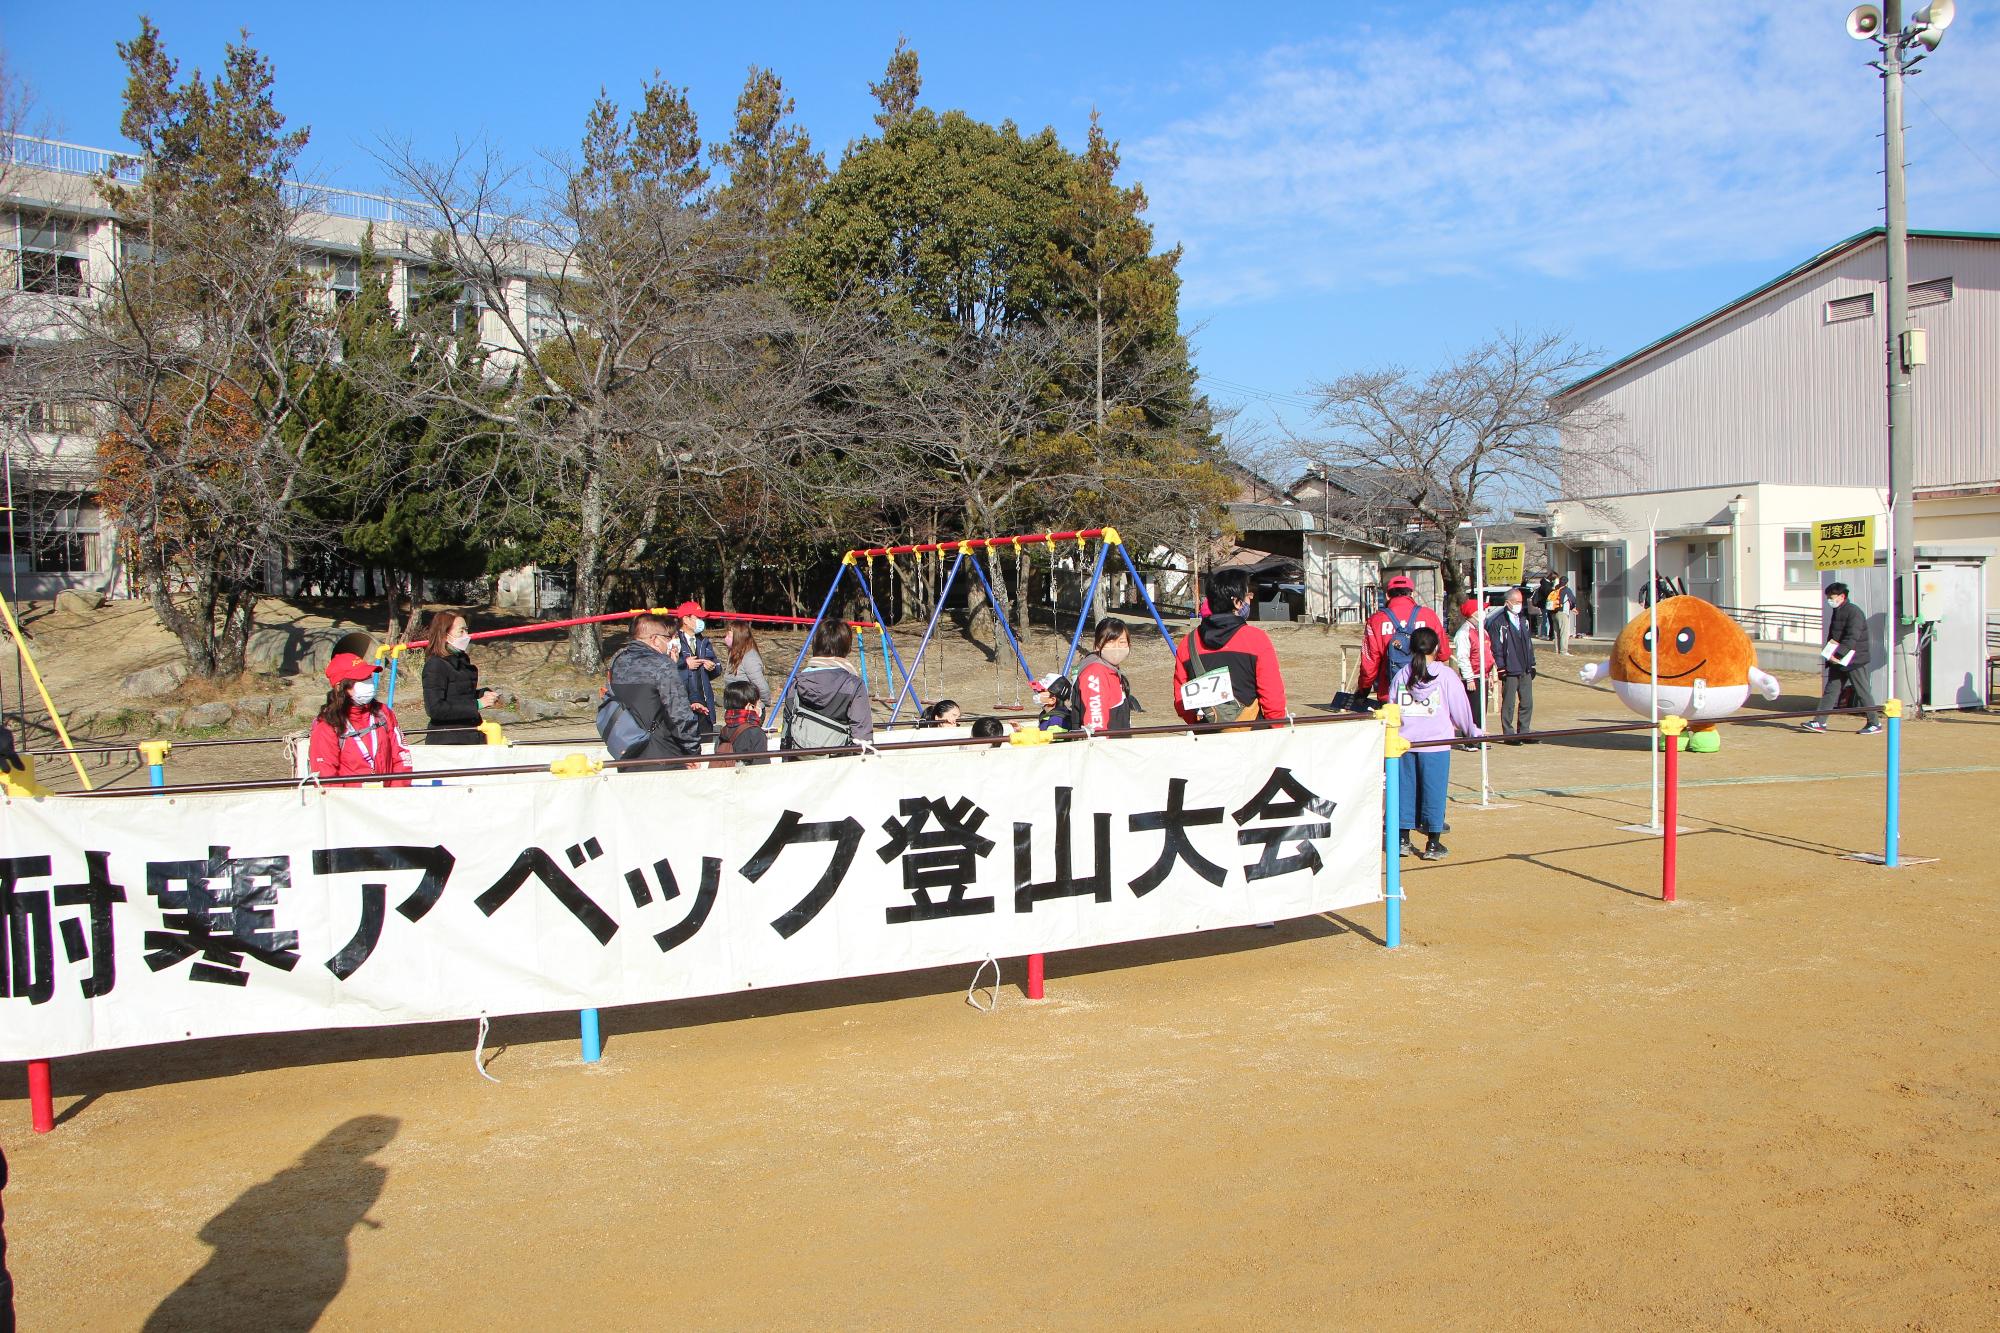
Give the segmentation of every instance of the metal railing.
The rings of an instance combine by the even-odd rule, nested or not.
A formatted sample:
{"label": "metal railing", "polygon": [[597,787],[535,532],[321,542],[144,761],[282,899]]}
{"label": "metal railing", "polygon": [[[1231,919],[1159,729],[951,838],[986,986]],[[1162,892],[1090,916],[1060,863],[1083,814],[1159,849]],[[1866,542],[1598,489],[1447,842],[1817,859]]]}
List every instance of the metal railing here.
{"label": "metal railing", "polygon": [[1823,620],[1820,612],[1787,605],[1760,604],[1749,608],[1719,605],[1718,609],[1737,623],[1754,639],[1779,642],[1817,643],[1823,631]]}

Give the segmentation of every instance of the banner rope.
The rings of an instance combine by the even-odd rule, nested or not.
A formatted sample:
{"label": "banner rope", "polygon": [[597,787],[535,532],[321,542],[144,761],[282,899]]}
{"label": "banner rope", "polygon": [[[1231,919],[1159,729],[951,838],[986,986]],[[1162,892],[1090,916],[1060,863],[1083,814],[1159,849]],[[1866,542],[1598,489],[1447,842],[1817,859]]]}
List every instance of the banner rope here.
{"label": "banner rope", "polygon": [[[976,967],[967,991],[966,1002],[977,1010],[983,1013],[991,1013],[997,1010],[1000,995],[1001,971],[994,955],[989,952],[984,960]],[[980,977],[989,966],[993,969],[990,1004],[982,1005],[977,998]]]}
{"label": "banner rope", "polygon": [[489,1033],[490,1026],[488,1017],[482,1014],[477,1021],[477,1034],[474,1055],[475,1068],[481,1077],[497,1084],[502,1082],[487,1071],[482,1049]]}

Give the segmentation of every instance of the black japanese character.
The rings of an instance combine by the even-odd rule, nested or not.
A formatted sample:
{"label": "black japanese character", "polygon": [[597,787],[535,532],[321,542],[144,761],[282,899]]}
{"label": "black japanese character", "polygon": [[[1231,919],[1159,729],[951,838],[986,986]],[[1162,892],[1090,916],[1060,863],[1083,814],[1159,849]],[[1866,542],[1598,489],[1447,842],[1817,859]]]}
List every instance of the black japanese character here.
{"label": "black japanese character", "polygon": [[[523,851],[496,883],[475,899],[475,905],[488,917],[508,901],[531,876],[539,880],[564,908],[570,911],[601,945],[608,943],[618,930],[618,924],[581,889],[547,852],[537,846]],[[569,854],[573,867],[602,854],[595,838],[586,844],[570,848]]]}
{"label": "black japanese character", "polygon": [[[418,846],[358,847],[315,850],[311,861],[315,876],[422,869],[423,873],[416,887],[395,909],[411,923],[420,920],[438,901],[456,861],[443,845],[427,847]],[[380,938],[385,919],[387,885],[380,882],[362,882],[361,918],[354,936],[323,966],[343,981],[352,976],[371,955]]]}
{"label": "black japanese character", "polygon": [[[884,864],[902,857],[903,888],[915,901],[886,908],[886,920],[892,924],[994,912],[994,898],[965,896],[978,874],[977,860],[990,854],[997,844],[978,833],[989,813],[963,796],[953,805],[940,798],[905,798],[898,803],[903,819],[886,819],[881,828],[891,839],[876,851]],[[930,889],[949,889],[948,897],[941,903],[930,898]],[[935,820],[936,828],[926,831],[926,825]]]}
{"label": "black japanese character", "polygon": [[1226,876],[1226,870],[1205,857],[1195,847],[1187,831],[1196,827],[1223,824],[1226,810],[1220,806],[1186,810],[1184,806],[1187,778],[1171,778],[1166,810],[1132,814],[1127,821],[1132,832],[1164,832],[1161,854],[1150,868],[1128,883],[1135,895],[1143,897],[1163,883],[1178,861],[1185,861],[1189,867],[1212,885],[1220,887]]}
{"label": "black japanese character", "polygon": [[240,968],[245,955],[289,973],[298,963],[296,931],[274,931],[273,917],[279,894],[290,886],[290,864],[287,856],[230,858],[227,846],[211,846],[207,860],[147,863],[147,890],[160,904],[162,929],[144,932],[147,967],[159,972],[199,953],[202,959],[190,968],[190,979],[244,987],[249,975]]}
{"label": "black japanese character", "polygon": [[1096,868],[1090,876],[1080,877],[1073,873],[1072,823],[1073,788],[1061,785],[1055,789],[1055,877],[1044,883],[1032,883],[1032,823],[1014,823],[1014,863],[1015,911],[1030,912],[1036,902],[1054,898],[1091,895],[1099,902],[1111,901],[1110,856],[1110,814],[1093,814],[1093,842]]}
{"label": "black japanese character", "polygon": [[53,996],[54,972],[51,898],[48,889],[28,890],[21,887],[23,882],[52,875],[52,860],[45,856],[0,857],[0,927],[4,927],[5,937],[0,942],[0,996],[28,999],[32,1004],[44,1004]]}
{"label": "black japanese character", "polygon": [[[722,865],[720,858],[705,856],[702,860],[702,877],[689,913],[678,924],[655,934],[653,938],[662,952],[670,951],[692,938],[704,925],[718,898]],[[668,861],[663,858],[654,862],[652,867],[662,903],[680,896],[677,879]],[[643,907],[652,903],[653,895],[642,869],[627,871],[625,878],[635,906]]]}
{"label": "black japanese character", "polygon": [[109,994],[116,984],[115,941],[113,926],[113,905],[128,900],[123,886],[109,882],[108,851],[85,851],[86,880],[82,883],[55,885],[54,902],[57,907],[86,907],[89,939],[86,943],[84,919],[64,918],[60,925],[67,960],[74,966],[88,956],[92,964],[92,974],[81,982],[81,991],[87,999]]}
{"label": "black japanese character", "polygon": [[861,824],[851,816],[837,822],[803,823],[799,812],[787,809],[769,836],[739,871],[744,877],[755,884],[771,869],[782,850],[791,845],[831,842],[836,844],[825,872],[801,901],[770,924],[782,938],[790,938],[814,919],[832,899],[853,862],[863,835]]}
{"label": "black japanese character", "polygon": [[[1246,879],[1253,882],[1305,869],[1316,875],[1323,867],[1322,858],[1310,840],[1330,835],[1331,822],[1317,821],[1258,828],[1240,828],[1237,836],[1240,845],[1264,844],[1261,859],[1245,867]],[[1239,826],[1258,819],[1295,820],[1309,811],[1330,818],[1337,803],[1314,794],[1294,777],[1290,769],[1278,766],[1258,793],[1231,816]],[[1299,848],[1287,857],[1278,855],[1282,843],[1297,840]]]}

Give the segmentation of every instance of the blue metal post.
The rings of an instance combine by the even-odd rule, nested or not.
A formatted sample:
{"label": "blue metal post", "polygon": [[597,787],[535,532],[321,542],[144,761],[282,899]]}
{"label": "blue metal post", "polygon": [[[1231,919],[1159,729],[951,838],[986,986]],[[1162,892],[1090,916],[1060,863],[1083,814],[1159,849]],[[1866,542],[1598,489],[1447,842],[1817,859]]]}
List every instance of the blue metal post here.
{"label": "blue metal post", "polygon": [[581,1036],[581,1053],[583,1062],[588,1063],[598,1062],[601,1057],[601,1047],[599,1017],[599,1011],[595,1008],[580,1010]]}
{"label": "blue metal post", "polygon": [[1015,653],[1025,677],[1031,680],[1035,677],[1033,671],[1026,661],[1025,656],[1014,636],[1007,618],[1001,614],[998,599],[977,557],[972,560],[972,567],[989,597],[989,606],[994,612],[996,621],[1009,646]]}
{"label": "blue metal post", "polygon": [[1110,542],[1102,543],[1093,567],[1091,579],[1078,615],[1078,621],[1069,644],[1062,668],[1062,675],[1068,676],[1084,630],[1110,547]]}
{"label": "blue metal post", "polygon": [[1400,755],[1385,758],[1384,817],[1385,840],[1385,946],[1396,949],[1400,942],[1400,921],[1402,894],[1400,879],[1400,782]]}
{"label": "blue metal post", "polygon": [[[863,686],[863,698],[873,698],[869,686],[869,654],[868,637],[865,632],[859,638],[860,679]],[[885,657],[884,669],[887,670],[887,662]]]}
{"label": "blue metal post", "polygon": [[162,764],[155,763],[149,765],[148,771],[149,775],[149,786],[156,788],[163,787],[165,783],[164,776],[164,768]]}
{"label": "blue metal post", "polygon": [[1900,860],[1900,754],[1901,700],[1891,699],[1885,702],[1887,765],[1885,808],[1885,839],[1884,866],[1891,868],[1899,867]]}
{"label": "blue metal post", "polygon": [[893,694],[897,688],[895,677],[889,673],[889,664],[891,660],[892,641],[888,627],[878,622],[878,629],[881,642],[881,655],[886,686]]}
{"label": "blue metal post", "polygon": [[399,674],[399,665],[401,652],[393,647],[390,651],[389,677],[384,700],[385,706],[393,708]]}
{"label": "blue metal post", "polygon": [[154,788],[165,787],[164,762],[171,749],[171,743],[163,740],[141,741],[137,747],[148,766],[149,785]]}
{"label": "blue metal post", "polygon": [[1173,636],[1168,630],[1147,589],[1144,581],[1125,546],[1120,542],[1117,547],[1148,610],[1167,645],[1171,655],[1178,656],[1178,646]]}
{"label": "blue metal post", "polygon": [[844,559],[808,632],[804,644],[777,697],[766,714],[767,718],[781,716],[782,705],[809,654],[813,635],[828,611],[841,582],[852,562],[850,556]]}
{"label": "blue metal post", "polygon": [[913,671],[918,669],[931,641],[944,607],[946,597],[956,578],[965,553],[961,550],[958,554],[938,593],[937,602],[902,687],[897,696],[888,723],[894,724],[904,700],[914,689]]}

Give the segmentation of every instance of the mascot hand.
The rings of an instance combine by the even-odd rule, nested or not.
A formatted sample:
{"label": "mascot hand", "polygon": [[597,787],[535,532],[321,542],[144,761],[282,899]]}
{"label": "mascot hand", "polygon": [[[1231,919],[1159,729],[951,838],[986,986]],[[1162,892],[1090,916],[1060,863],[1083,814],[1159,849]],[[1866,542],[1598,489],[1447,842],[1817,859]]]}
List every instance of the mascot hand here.
{"label": "mascot hand", "polygon": [[1751,682],[1767,700],[1776,701],[1780,696],[1783,688],[1775,677],[1753,666],[1749,672]]}
{"label": "mascot hand", "polygon": [[1593,685],[1609,676],[1609,663],[1591,663],[1584,666],[1579,673],[1579,678],[1584,685]]}

